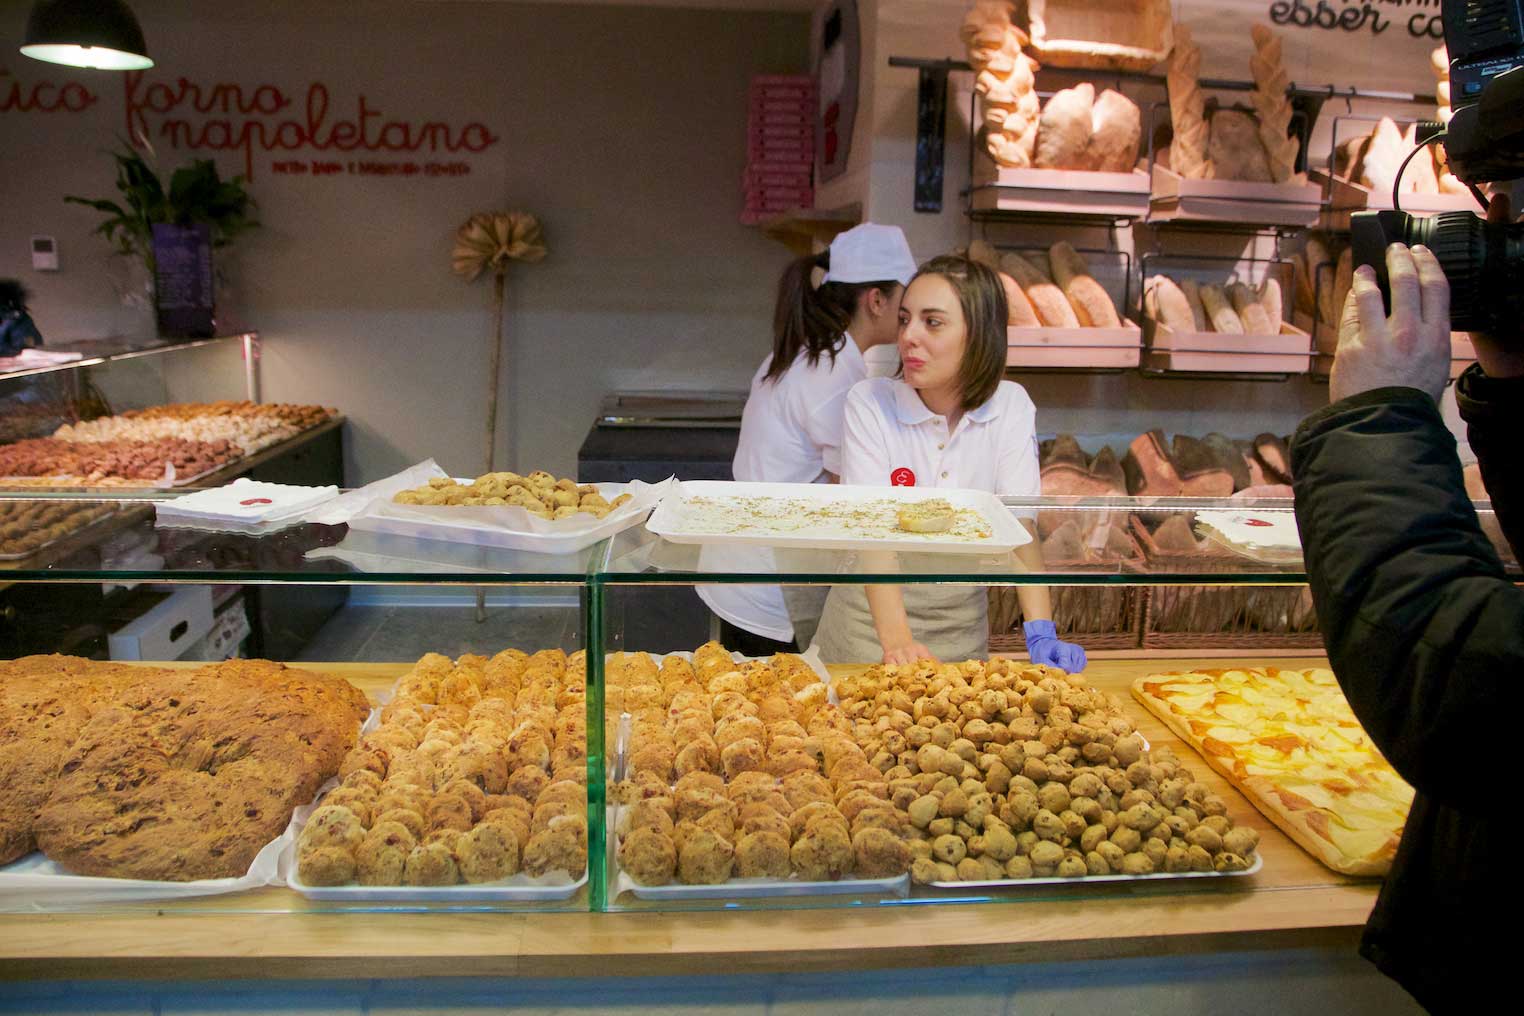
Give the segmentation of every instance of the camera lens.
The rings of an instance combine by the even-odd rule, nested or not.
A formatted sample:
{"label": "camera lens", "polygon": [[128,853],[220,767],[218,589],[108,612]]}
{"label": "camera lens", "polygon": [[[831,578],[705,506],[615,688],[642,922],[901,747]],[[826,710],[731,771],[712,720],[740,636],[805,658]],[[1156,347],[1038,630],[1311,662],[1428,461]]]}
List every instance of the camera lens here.
{"label": "camera lens", "polygon": [[1519,333],[1524,322],[1524,224],[1491,224],[1470,212],[1445,212],[1420,219],[1397,210],[1358,214],[1352,217],[1352,257],[1356,265],[1369,264],[1375,271],[1389,310],[1390,300],[1385,258],[1386,247],[1393,243],[1426,246],[1435,254],[1449,282],[1451,291],[1451,328],[1456,331],[1486,331],[1502,339]]}

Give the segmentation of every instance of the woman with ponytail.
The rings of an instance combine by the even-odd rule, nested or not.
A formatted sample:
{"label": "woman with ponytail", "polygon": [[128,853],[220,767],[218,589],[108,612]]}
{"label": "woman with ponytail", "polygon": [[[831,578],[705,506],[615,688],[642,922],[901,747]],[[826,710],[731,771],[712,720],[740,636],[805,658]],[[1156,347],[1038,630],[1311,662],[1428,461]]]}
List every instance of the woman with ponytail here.
{"label": "woman with ponytail", "polygon": [[[837,482],[842,471],[841,454],[845,400],[851,387],[867,377],[866,350],[897,341],[900,297],[916,266],[901,229],[867,222],[839,234],[824,253],[791,262],[780,280],[774,318],[773,349],[752,378],[732,474],[737,481],[792,483]],[[720,621],[720,641],[729,649],[754,657],[801,649],[811,632],[796,633],[781,587],[749,585],[699,586],[699,594]],[[770,553],[726,550],[727,571],[773,571]],[[802,627],[813,627],[809,606],[795,605]],[[706,554],[706,568],[716,564]]]}

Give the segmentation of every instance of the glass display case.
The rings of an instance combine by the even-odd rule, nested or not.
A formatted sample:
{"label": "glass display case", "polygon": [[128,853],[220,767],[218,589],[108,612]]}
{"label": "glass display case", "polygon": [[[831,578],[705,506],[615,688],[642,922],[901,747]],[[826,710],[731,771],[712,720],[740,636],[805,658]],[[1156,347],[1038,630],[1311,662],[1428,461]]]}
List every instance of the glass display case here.
{"label": "glass display case", "polygon": [[[1024,566],[1010,553],[901,553],[776,545],[735,550],[666,539],[639,525],[575,554],[551,556],[307,524],[259,535],[156,526],[153,495],[71,495],[0,494],[0,512],[52,511],[78,530],[24,557],[4,562],[3,659],[46,650],[149,664],[265,655],[293,668],[343,679],[364,695],[369,710],[360,747],[326,770],[362,817],[359,830],[334,833],[352,856],[383,824],[380,796],[389,781],[430,786],[408,844],[445,843],[455,865],[446,880],[393,859],[391,875],[342,868],[325,887],[296,879],[298,844],[314,817],[306,799],[264,884],[241,891],[143,902],[106,895],[0,894],[6,909],[151,907],[193,911],[770,909],[1187,897],[1194,900],[1348,884],[1357,877],[1310,853],[1270,810],[1248,798],[1159,698],[1201,696],[1155,676],[1278,668],[1316,685],[1322,661],[1299,555],[1272,537],[1241,543],[1228,520],[1248,518],[1267,531],[1293,525],[1289,502],[1006,499],[1004,510],[1042,536],[1052,559]],[[992,660],[885,669],[869,658],[832,658],[824,638],[802,656],[754,661],[663,637],[658,593],[708,585],[778,586],[801,621],[838,590],[901,586],[907,601],[977,629]],[[277,655],[229,617],[244,600],[305,590],[338,591],[346,604],[313,635]],[[1081,675],[1031,669],[1019,640],[1022,589],[1048,589],[1060,635],[1090,651]],[[122,629],[73,631],[64,592],[87,590],[121,604]],[[501,842],[476,830],[496,822],[514,831],[519,870],[534,862],[535,877],[477,878],[503,871],[475,856]],[[394,777],[427,756],[429,776]],[[1489,533],[1498,530],[1485,504],[1478,510]],[[1053,539],[1069,525],[1082,539]]]}

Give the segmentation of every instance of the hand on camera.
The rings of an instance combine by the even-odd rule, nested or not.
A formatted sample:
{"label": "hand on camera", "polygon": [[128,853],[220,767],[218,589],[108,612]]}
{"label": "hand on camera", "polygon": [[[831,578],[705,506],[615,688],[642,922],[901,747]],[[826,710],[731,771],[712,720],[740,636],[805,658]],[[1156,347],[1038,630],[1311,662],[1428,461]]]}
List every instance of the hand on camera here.
{"label": "hand on camera", "polygon": [[1055,624],[1050,620],[1034,620],[1023,623],[1023,632],[1031,662],[1056,667],[1070,673],[1074,673],[1084,670],[1087,662],[1086,654],[1080,646],[1057,639]]}
{"label": "hand on camera", "polygon": [[1392,244],[1386,252],[1392,311],[1387,316],[1374,271],[1368,265],[1357,268],[1342,314],[1336,358],[1330,381],[1331,398],[1336,401],[1383,387],[1411,387],[1425,392],[1437,401],[1449,379],[1451,352],[1449,303],[1450,288],[1437,259],[1426,247]]}
{"label": "hand on camera", "polygon": [[[1489,377],[1497,379],[1524,376],[1524,350],[1524,334],[1515,335],[1510,342],[1507,337],[1495,337],[1486,333],[1472,332],[1470,336],[1476,349],[1478,360],[1484,373]],[[1487,211],[1487,222],[1506,225],[1511,217],[1510,199],[1507,194],[1496,194],[1492,198]]]}

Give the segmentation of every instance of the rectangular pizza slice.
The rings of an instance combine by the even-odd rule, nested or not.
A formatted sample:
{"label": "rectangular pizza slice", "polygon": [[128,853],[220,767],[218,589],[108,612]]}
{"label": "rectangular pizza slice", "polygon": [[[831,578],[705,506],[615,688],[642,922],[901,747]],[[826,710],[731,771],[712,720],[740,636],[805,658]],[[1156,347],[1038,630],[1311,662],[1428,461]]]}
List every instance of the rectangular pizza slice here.
{"label": "rectangular pizza slice", "polygon": [[1354,716],[1331,671],[1245,668],[1157,674],[1134,681],[1133,696],[1197,751],[1285,833],[1329,868],[1351,876],[1380,876],[1388,872],[1414,793],[1374,746]]}

